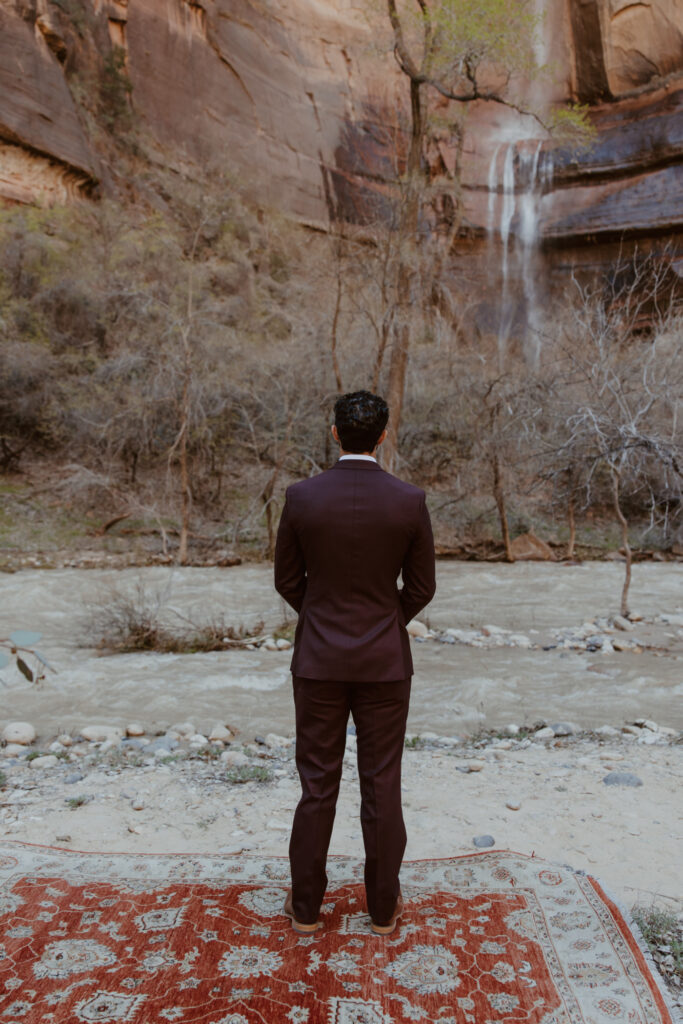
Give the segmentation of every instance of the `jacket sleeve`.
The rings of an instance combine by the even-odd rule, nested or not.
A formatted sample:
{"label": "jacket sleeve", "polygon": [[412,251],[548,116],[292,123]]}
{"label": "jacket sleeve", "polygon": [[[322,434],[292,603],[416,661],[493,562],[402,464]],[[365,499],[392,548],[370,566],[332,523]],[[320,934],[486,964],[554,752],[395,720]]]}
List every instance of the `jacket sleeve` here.
{"label": "jacket sleeve", "polygon": [[405,556],[402,567],[403,586],[399,593],[399,598],[404,614],[406,624],[418,614],[432,599],[436,590],[435,575],[435,551],[431,523],[424,493],[419,507],[417,529]]}
{"label": "jacket sleeve", "polygon": [[286,493],[285,502],[278,529],[274,560],[274,584],[277,591],[291,606],[297,613],[301,610],[306,586],[306,567],[302,549],[292,524],[290,503]]}

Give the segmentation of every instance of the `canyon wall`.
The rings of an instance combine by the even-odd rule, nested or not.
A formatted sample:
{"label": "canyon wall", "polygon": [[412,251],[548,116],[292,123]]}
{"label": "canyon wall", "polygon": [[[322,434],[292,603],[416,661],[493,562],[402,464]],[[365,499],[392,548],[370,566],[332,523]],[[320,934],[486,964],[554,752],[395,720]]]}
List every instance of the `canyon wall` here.
{"label": "canyon wall", "polygon": [[[361,217],[369,199],[380,200],[394,171],[398,123],[407,98],[406,81],[396,67],[382,30],[381,8],[368,6],[366,12],[351,0],[58,0],[0,0],[0,197],[9,202],[64,202],[77,195],[97,195],[108,188],[107,162],[88,117],[102,89],[103,61],[124,80],[138,127],[168,160],[224,164],[263,201],[310,225],[326,226],[332,211],[351,219]],[[553,63],[553,81],[548,88],[556,99],[575,98],[590,104],[599,139],[590,153],[560,155],[538,212],[545,246],[579,250],[626,236],[680,235],[683,228],[683,5],[677,0],[630,4],[624,0],[548,0],[543,56]],[[491,161],[499,147],[533,132],[504,108],[479,103],[468,116],[463,163],[467,232],[475,237],[486,232]],[[447,140],[442,149],[445,162],[452,158]]]}

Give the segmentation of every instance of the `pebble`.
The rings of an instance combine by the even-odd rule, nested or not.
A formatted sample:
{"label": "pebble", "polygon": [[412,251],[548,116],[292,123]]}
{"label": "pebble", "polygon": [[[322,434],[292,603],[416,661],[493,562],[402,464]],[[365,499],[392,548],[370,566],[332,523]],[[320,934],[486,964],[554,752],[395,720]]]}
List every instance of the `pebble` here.
{"label": "pebble", "polygon": [[101,742],[110,741],[116,743],[120,741],[123,735],[123,731],[118,727],[105,725],[89,725],[79,729],[80,735],[86,740],[90,742]]}
{"label": "pebble", "polygon": [[189,737],[189,743],[191,747],[196,748],[201,748],[207,745],[208,743],[207,737],[200,733],[195,733]]}
{"label": "pebble", "polygon": [[616,752],[612,752],[604,751],[600,752],[598,756],[600,760],[607,761],[620,761],[624,759],[623,754]]}
{"label": "pebble", "polygon": [[274,638],[269,638],[261,645],[265,650],[272,651],[276,651],[279,649],[277,643]]}
{"label": "pebble", "polygon": [[513,645],[524,649],[529,649],[533,646],[530,638],[522,634],[513,634],[508,637],[508,642]]}
{"label": "pebble", "polygon": [[61,743],[65,747],[69,747],[73,745],[73,739],[69,734],[65,733],[60,733],[57,737],[57,742]]}
{"label": "pebble", "polygon": [[80,781],[85,777],[83,773],[79,772],[73,772],[66,776],[64,781],[68,784],[72,784],[76,783]]}
{"label": "pebble", "polygon": [[145,730],[141,724],[137,723],[131,723],[126,726],[126,735],[132,737],[136,737],[145,735]]}
{"label": "pebble", "polygon": [[506,802],[505,806],[509,809],[513,811],[518,811],[521,807],[521,802],[514,800],[510,800]]}
{"label": "pebble", "polygon": [[482,835],[473,837],[473,843],[475,847],[480,848],[486,848],[491,847],[495,845],[495,839],[491,835],[486,834]]}
{"label": "pebble", "polygon": [[683,626],[683,615],[679,614],[670,614],[662,614],[659,616],[659,620],[664,623],[669,625],[678,626]]}
{"label": "pebble", "polygon": [[619,730],[611,726],[607,725],[603,725],[596,729],[595,732],[600,735],[612,737],[619,735]]}
{"label": "pebble", "polygon": [[228,750],[221,753],[220,758],[225,765],[229,767],[242,767],[247,765],[250,763],[247,755],[239,751]]}
{"label": "pebble", "polygon": [[291,649],[292,645],[291,641],[285,638],[281,638],[276,641],[276,648],[279,650],[286,650]]}
{"label": "pebble", "polygon": [[520,726],[514,723],[509,723],[511,724],[506,725],[503,731],[506,735],[513,737],[518,735],[520,731]]}
{"label": "pebble", "polygon": [[169,752],[178,747],[179,743],[177,739],[169,735],[165,735],[157,738],[145,746],[146,753],[155,753],[158,751],[164,751]]}
{"label": "pebble", "polygon": [[472,759],[467,762],[465,767],[468,772],[478,772],[482,770],[486,765],[486,761],[477,759]]}
{"label": "pebble", "polygon": [[659,732],[659,727],[655,721],[643,718],[639,718],[634,720],[634,724],[642,728],[647,729],[653,732]]}
{"label": "pebble", "polygon": [[31,759],[30,764],[31,768],[50,768],[55,766],[59,763],[59,759],[55,755],[49,754],[51,755],[44,755]]}
{"label": "pebble", "polygon": [[609,786],[619,786],[638,787],[643,785],[642,780],[634,774],[629,772],[622,772],[614,771],[609,773],[602,779],[603,783]]}
{"label": "pebble", "polygon": [[623,726],[621,730],[623,734],[630,735],[637,737],[641,734],[641,729],[634,725],[630,725],[628,724]]}
{"label": "pebble", "polygon": [[621,652],[632,650],[634,645],[631,641],[615,639],[612,642],[613,649],[616,651]]}
{"label": "pebble", "polygon": [[273,733],[268,733],[265,738],[265,746],[271,749],[279,749],[288,746],[291,742],[289,738]]}
{"label": "pebble", "polygon": [[576,730],[575,729],[572,723],[561,722],[552,724],[552,730],[555,736],[559,737],[573,735]]}
{"label": "pebble", "polygon": [[167,732],[166,735],[172,731],[183,737],[189,737],[195,734],[197,730],[192,722],[187,722],[175,723]]}
{"label": "pebble", "polygon": [[628,619],[620,615],[613,618],[613,624],[616,629],[623,631],[631,631],[634,627],[632,622]]}
{"label": "pebble", "polygon": [[232,731],[224,725],[220,723],[216,723],[211,730],[209,737],[209,741],[218,741],[229,742],[233,737]]}
{"label": "pebble", "polygon": [[12,757],[25,754],[26,753],[26,749],[25,745],[16,743],[8,743],[4,748],[0,748],[0,754],[4,757]]}
{"label": "pebble", "polygon": [[54,753],[60,752],[64,752],[65,748],[59,741],[55,741],[48,746],[48,750]]}
{"label": "pebble", "polygon": [[68,833],[63,835],[58,835],[55,837],[55,841],[60,842],[72,842],[72,837]]}
{"label": "pebble", "polygon": [[555,737],[555,733],[553,727],[544,727],[537,730],[533,735],[533,739],[538,740],[542,740],[551,739]]}
{"label": "pebble", "polygon": [[32,724],[28,722],[17,721],[8,723],[3,730],[2,735],[2,739],[7,743],[26,745],[33,743],[36,737],[36,731]]}
{"label": "pebble", "polygon": [[643,729],[641,733],[637,738],[638,744],[647,745],[657,744],[660,740],[659,732],[656,733]]}
{"label": "pebble", "polygon": [[428,635],[429,631],[428,627],[422,622],[414,618],[406,627],[409,635],[413,637],[424,637]]}
{"label": "pebble", "polygon": [[131,802],[131,806],[133,810],[139,811],[144,810],[145,806],[144,799],[137,797]]}

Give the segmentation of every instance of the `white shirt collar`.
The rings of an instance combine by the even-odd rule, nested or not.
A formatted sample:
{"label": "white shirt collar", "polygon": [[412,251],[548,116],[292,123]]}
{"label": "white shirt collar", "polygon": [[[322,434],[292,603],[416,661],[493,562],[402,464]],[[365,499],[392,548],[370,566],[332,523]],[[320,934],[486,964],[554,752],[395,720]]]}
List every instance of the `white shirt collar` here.
{"label": "white shirt collar", "polygon": [[376,462],[377,461],[375,457],[370,455],[360,454],[347,454],[340,456],[339,461],[350,459],[358,459],[362,460]]}

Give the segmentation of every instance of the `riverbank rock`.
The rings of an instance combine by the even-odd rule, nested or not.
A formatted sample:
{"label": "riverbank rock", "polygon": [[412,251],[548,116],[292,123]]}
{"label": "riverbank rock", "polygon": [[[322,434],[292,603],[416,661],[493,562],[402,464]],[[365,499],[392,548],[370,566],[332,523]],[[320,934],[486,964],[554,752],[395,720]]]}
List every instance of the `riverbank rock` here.
{"label": "riverbank rock", "polygon": [[7,743],[4,747],[0,747],[0,756],[9,758],[24,755],[26,754],[26,746],[21,744],[13,743]]}
{"label": "riverbank rock", "polygon": [[127,736],[134,737],[143,736],[145,733],[145,729],[138,723],[131,723],[127,725],[125,732]]}
{"label": "riverbank rock", "polygon": [[90,742],[113,742],[118,743],[123,737],[123,730],[117,726],[99,725],[89,725],[80,729],[79,732],[82,737]]}
{"label": "riverbank rock", "polygon": [[547,726],[539,729],[534,733],[532,738],[536,740],[540,740],[555,739],[555,730],[551,727]]}
{"label": "riverbank rock", "polygon": [[177,723],[171,726],[167,733],[175,733],[180,736],[188,738],[198,732],[192,722],[187,721],[185,722]]}
{"label": "riverbank rock", "polygon": [[7,743],[26,745],[33,743],[36,737],[36,733],[35,729],[31,723],[18,721],[9,723],[3,730],[2,735],[2,739]]}
{"label": "riverbank rock", "polygon": [[511,553],[515,560],[538,560],[547,561],[555,559],[554,553],[548,544],[537,536],[530,529],[530,531],[515,538],[510,545]]}
{"label": "riverbank rock", "polygon": [[429,631],[428,627],[422,622],[416,619],[412,619],[408,624],[406,628],[408,633],[411,637],[424,637],[428,635]]}
{"label": "riverbank rock", "polygon": [[250,764],[249,757],[241,751],[228,750],[221,753],[220,759],[227,767],[232,768],[244,767]]}
{"label": "riverbank rock", "polygon": [[639,787],[643,785],[642,780],[634,774],[629,772],[620,772],[614,771],[609,773],[602,780],[605,785],[612,786],[616,786]]}
{"label": "riverbank rock", "polygon": [[495,840],[493,836],[486,834],[473,837],[473,843],[475,847],[480,848],[486,848],[491,847],[495,845]]}
{"label": "riverbank rock", "polygon": [[59,762],[59,758],[52,754],[32,758],[29,763],[32,769],[45,768],[50,768],[56,766]]}
{"label": "riverbank rock", "polygon": [[209,740],[213,741],[230,742],[234,735],[230,729],[221,723],[216,723],[211,730],[209,734]]}

